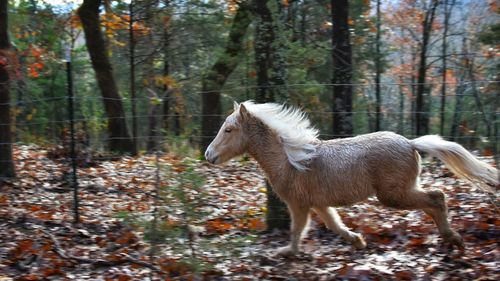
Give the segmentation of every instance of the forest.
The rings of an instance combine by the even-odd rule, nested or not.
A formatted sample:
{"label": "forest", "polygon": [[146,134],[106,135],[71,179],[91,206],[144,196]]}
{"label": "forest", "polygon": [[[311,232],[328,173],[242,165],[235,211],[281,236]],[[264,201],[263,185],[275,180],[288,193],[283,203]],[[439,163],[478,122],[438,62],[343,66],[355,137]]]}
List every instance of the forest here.
{"label": "forest", "polygon": [[391,131],[411,139],[432,134],[460,144],[489,165],[498,167],[500,94],[500,12],[497,0],[312,0],[0,0],[0,280],[449,280],[499,280],[497,244],[500,230],[496,195],[458,177],[437,159],[424,158],[420,183],[425,188],[438,188],[446,194],[451,225],[464,238],[466,252],[444,247],[431,217],[420,211],[388,209],[372,197],[359,204],[337,208],[347,227],[364,235],[368,248],[355,250],[313,215],[310,228],[302,242],[303,251],[293,259],[274,256],[274,250],[287,242],[291,222],[286,206],[278,197],[254,158],[244,155],[222,165],[210,165],[203,155],[237,102],[278,103],[303,110],[322,140],[345,138],[380,131]]}

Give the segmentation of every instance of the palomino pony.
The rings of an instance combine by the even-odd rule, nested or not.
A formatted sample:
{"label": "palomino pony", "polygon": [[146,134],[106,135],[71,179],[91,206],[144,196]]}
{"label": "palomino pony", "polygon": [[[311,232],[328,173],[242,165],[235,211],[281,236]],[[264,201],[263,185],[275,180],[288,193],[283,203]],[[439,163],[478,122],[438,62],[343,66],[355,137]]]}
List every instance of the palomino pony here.
{"label": "palomino pony", "polygon": [[366,244],[362,236],[349,230],[342,222],[333,206],[347,206],[366,199],[374,194],[384,205],[400,209],[421,209],[432,217],[444,241],[460,248],[465,247],[459,234],[451,229],[447,217],[447,207],[444,193],[439,190],[423,190],[418,185],[420,169],[420,158],[418,150],[428,153],[441,159],[455,174],[479,184],[488,190],[488,185],[498,186],[498,170],[478,160],[470,153],[457,143],[446,141],[436,135],[428,135],[411,140],[391,132],[378,132],[355,137],[322,141],[317,138],[318,131],[312,127],[304,113],[299,110],[272,103],[258,104],[248,101],[240,104],[235,103],[233,113],[228,117],[215,138],[206,150],[205,157],[211,164],[218,164],[247,152],[256,160],[265,172],[276,194],[287,204],[292,220],[290,245],[279,250],[278,255],[295,255],[299,250],[299,243],[308,223],[310,210],[314,210],[325,223],[327,227],[351,243],[357,248],[364,248]]}

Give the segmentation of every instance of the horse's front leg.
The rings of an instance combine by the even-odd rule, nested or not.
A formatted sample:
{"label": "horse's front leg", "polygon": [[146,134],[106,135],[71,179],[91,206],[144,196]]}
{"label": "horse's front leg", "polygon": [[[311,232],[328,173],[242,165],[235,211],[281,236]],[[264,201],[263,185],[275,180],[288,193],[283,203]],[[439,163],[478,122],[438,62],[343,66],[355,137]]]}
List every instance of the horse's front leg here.
{"label": "horse's front leg", "polygon": [[297,206],[292,204],[287,204],[291,217],[292,222],[291,227],[291,241],[289,245],[278,249],[278,255],[285,256],[291,256],[297,254],[299,251],[299,244],[303,234],[304,234],[306,229],[309,222],[309,215],[310,207]]}

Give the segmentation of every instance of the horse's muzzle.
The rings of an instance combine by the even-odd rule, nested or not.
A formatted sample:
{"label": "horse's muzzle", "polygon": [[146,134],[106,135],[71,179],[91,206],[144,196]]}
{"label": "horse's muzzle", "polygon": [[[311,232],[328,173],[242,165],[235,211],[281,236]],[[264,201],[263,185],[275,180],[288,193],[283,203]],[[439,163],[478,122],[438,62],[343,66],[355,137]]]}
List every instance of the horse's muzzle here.
{"label": "horse's muzzle", "polygon": [[218,156],[211,158],[206,158],[209,163],[213,164],[217,164]]}
{"label": "horse's muzzle", "polygon": [[205,158],[208,162],[212,164],[216,164],[217,161],[219,157],[217,156],[213,156],[211,152],[212,152],[210,148],[208,148],[205,153]]}

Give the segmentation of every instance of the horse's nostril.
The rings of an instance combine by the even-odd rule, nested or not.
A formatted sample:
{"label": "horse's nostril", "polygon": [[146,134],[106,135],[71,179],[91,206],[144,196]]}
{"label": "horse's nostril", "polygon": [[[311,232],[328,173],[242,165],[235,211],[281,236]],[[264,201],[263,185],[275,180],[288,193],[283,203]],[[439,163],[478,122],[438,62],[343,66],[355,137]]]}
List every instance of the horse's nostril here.
{"label": "horse's nostril", "polygon": [[206,157],[208,158],[206,158],[209,163],[214,164],[215,164],[218,158],[218,156],[211,158]]}
{"label": "horse's nostril", "polygon": [[219,157],[217,156],[213,158],[211,163],[214,164],[216,163]]}

